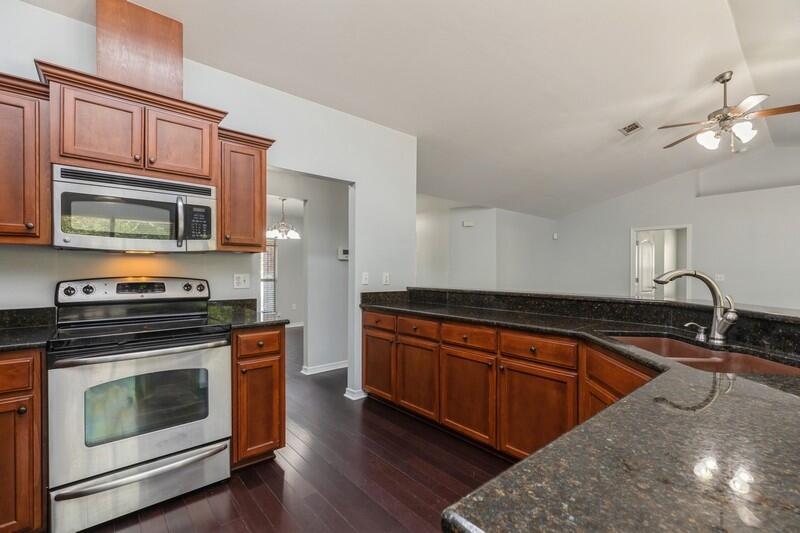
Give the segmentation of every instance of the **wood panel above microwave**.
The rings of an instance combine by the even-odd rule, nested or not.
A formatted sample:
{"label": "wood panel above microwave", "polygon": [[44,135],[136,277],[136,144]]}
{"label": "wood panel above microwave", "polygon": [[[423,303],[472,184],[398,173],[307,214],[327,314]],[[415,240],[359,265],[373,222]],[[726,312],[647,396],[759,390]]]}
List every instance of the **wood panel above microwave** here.
{"label": "wood panel above microwave", "polygon": [[41,61],[35,62],[42,81],[50,84],[50,118],[52,126],[50,137],[51,159],[53,163],[91,167],[97,169],[215,185],[219,183],[218,123],[226,116],[225,112],[129,86]]}

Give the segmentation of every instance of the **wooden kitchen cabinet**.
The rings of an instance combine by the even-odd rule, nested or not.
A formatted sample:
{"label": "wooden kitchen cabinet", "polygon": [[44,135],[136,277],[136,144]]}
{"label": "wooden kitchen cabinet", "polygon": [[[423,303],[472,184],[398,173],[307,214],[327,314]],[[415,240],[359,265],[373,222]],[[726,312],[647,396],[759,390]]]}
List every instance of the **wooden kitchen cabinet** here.
{"label": "wooden kitchen cabinet", "polygon": [[267,177],[266,172],[267,157],[266,152],[273,142],[268,139],[243,134],[229,130],[220,129],[219,134],[220,140],[221,179],[219,195],[220,210],[218,228],[219,248],[225,250],[262,252],[266,243],[266,223],[267,219],[266,204]]}
{"label": "wooden kitchen cabinet", "polygon": [[13,244],[48,244],[52,243],[49,146],[48,142],[49,124],[48,88],[41,84],[12,76],[0,75],[0,161],[2,165],[0,178],[0,243]]}
{"label": "wooden kitchen cabinet", "polygon": [[[285,442],[285,356],[284,327],[280,326],[256,330],[246,330],[234,332],[233,347],[233,396],[232,463],[234,468],[272,457],[274,450],[283,446]],[[270,346],[264,340],[264,352],[255,352],[249,349],[242,351],[242,347],[258,346],[258,338],[269,339]],[[280,348],[276,351],[273,342],[276,333],[278,335]]]}
{"label": "wooden kitchen cabinet", "polygon": [[362,347],[363,386],[366,391],[374,395],[390,401],[395,401],[396,367],[396,349],[394,333],[379,329],[364,327],[363,332]]}
{"label": "wooden kitchen cabinet", "polygon": [[646,383],[654,376],[655,372],[622,357],[584,343],[580,349],[579,373],[580,377],[579,396],[579,419],[581,423],[587,420],[602,410]]}
{"label": "wooden kitchen cabinet", "polygon": [[577,373],[539,364],[501,358],[499,364],[498,393],[499,413],[498,448],[503,452],[521,459],[539,449],[569,430],[577,423]]}
{"label": "wooden kitchen cabinet", "polygon": [[18,532],[40,529],[43,523],[42,443],[41,404],[42,400],[41,383],[41,354],[34,350],[0,353],[0,442],[0,531]]}
{"label": "wooden kitchen cabinet", "polygon": [[442,345],[440,353],[440,418],[443,425],[490,446],[495,446],[496,428],[496,377],[495,356],[476,351]]}
{"label": "wooden kitchen cabinet", "polygon": [[216,137],[217,125],[211,122],[157,109],[150,108],[146,110],[147,130],[147,157],[145,163],[147,169],[211,179],[212,150],[216,148],[213,141]]}
{"label": "wooden kitchen cabinet", "polygon": [[399,405],[425,417],[438,421],[439,417],[439,343],[419,338],[401,335],[397,337],[396,348],[396,401]]}

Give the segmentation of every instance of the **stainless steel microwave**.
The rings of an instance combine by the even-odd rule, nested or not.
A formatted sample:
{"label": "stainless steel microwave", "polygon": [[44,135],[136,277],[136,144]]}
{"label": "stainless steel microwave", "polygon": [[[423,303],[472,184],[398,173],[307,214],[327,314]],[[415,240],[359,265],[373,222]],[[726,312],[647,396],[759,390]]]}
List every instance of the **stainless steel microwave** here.
{"label": "stainless steel microwave", "polygon": [[135,252],[197,252],[216,250],[216,187],[58,165],[53,165],[53,241],[55,247]]}

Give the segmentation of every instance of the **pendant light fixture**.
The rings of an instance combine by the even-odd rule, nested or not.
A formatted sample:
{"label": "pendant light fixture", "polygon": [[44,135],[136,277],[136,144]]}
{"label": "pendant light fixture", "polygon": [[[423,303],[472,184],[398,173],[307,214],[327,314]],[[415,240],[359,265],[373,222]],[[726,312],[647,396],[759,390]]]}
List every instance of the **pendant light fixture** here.
{"label": "pendant light fixture", "polygon": [[270,226],[267,232],[267,239],[274,239],[283,240],[290,239],[301,239],[301,236],[294,226],[288,223],[285,216],[285,204],[286,198],[281,198],[281,221]]}

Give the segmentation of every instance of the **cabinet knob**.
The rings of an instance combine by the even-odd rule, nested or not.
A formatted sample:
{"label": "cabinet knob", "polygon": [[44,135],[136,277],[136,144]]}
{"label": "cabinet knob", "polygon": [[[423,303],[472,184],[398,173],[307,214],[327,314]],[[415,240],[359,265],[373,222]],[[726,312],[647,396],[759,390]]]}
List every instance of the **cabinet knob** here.
{"label": "cabinet knob", "polygon": [[381,321],[380,319],[376,319],[375,322],[375,324],[379,324]]}
{"label": "cabinet knob", "polygon": [[20,406],[17,410],[17,413],[21,415],[25,414],[27,411],[27,407],[23,405],[24,406]]}
{"label": "cabinet knob", "polygon": [[231,239],[231,235],[229,234],[225,234],[225,236],[224,236],[226,240],[230,240]]}
{"label": "cabinet knob", "polygon": [[503,371],[505,370],[505,366],[504,365],[500,365],[499,368],[499,370]]}
{"label": "cabinet knob", "polygon": [[151,157],[147,159],[150,164],[154,164],[156,162],[156,158],[154,157]]}
{"label": "cabinet knob", "polygon": [[257,340],[257,345],[260,349],[261,348],[264,346],[264,342],[263,340],[259,340],[258,342]]}
{"label": "cabinet knob", "polygon": [[462,338],[463,341],[466,342],[468,341],[468,335],[463,335]]}
{"label": "cabinet knob", "polygon": [[35,225],[33,222],[27,222],[26,224],[25,222],[25,227],[30,230],[33,229],[34,229]]}
{"label": "cabinet knob", "polygon": [[535,346],[531,346],[530,348],[530,352],[532,353],[535,353],[537,350]]}
{"label": "cabinet knob", "polygon": [[244,374],[248,371],[247,370],[246,368],[242,368],[241,371],[242,374]]}
{"label": "cabinet knob", "polygon": [[138,161],[137,162],[141,160],[141,155],[137,154],[136,153],[133,157],[134,161]]}
{"label": "cabinet knob", "polygon": [[412,329],[413,331],[417,331],[418,330],[418,326],[414,325],[412,325]]}

